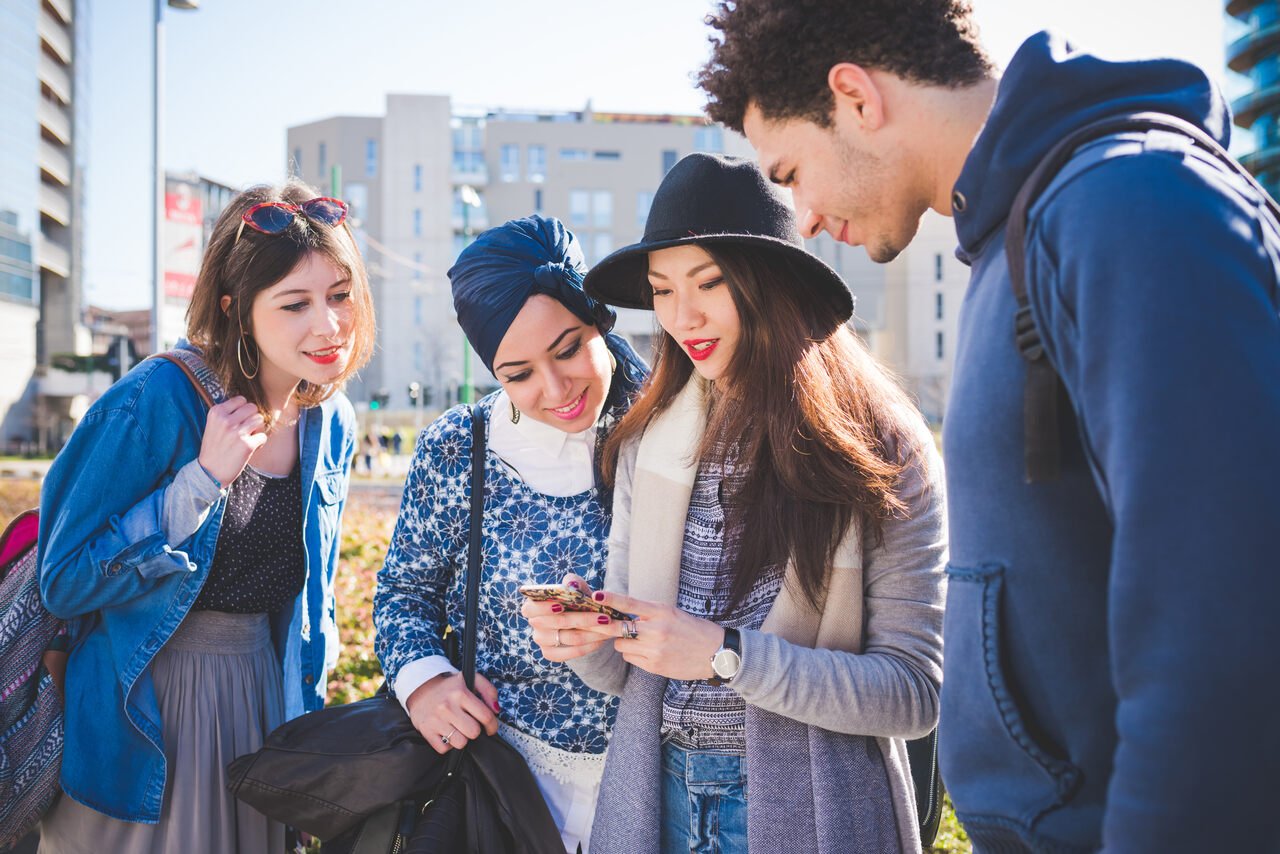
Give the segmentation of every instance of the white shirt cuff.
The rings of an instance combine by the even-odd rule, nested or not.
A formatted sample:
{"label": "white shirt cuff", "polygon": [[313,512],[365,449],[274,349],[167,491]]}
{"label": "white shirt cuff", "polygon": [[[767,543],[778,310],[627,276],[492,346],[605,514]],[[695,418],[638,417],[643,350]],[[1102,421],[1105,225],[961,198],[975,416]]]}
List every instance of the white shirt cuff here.
{"label": "white shirt cuff", "polygon": [[393,692],[408,714],[407,701],[418,688],[431,679],[443,673],[458,673],[458,669],[452,665],[446,656],[432,655],[415,660],[401,667],[393,683]]}

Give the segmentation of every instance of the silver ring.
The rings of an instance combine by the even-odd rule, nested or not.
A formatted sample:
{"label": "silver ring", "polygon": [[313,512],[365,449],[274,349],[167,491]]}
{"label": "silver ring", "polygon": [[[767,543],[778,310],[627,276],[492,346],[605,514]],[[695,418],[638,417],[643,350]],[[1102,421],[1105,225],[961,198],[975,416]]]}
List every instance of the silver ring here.
{"label": "silver ring", "polygon": [[441,736],[441,742],[446,746],[450,744],[450,740],[453,735],[458,731],[455,725],[450,731],[447,735]]}
{"label": "silver ring", "polygon": [[564,645],[561,639],[560,632],[561,634],[561,629],[556,629],[555,640],[554,647],[563,647]]}
{"label": "silver ring", "polygon": [[638,629],[634,620],[622,620],[623,630],[623,637],[630,639],[636,639],[638,636]]}

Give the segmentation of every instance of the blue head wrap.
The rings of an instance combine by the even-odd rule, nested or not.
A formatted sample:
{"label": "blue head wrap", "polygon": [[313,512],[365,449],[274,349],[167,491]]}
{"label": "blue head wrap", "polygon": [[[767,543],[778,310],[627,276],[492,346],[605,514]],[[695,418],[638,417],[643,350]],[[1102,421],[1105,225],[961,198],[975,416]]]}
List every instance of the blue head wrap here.
{"label": "blue head wrap", "polygon": [[616,319],[615,310],[588,297],[581,287],[586,269],[580,246],[574,235],[557,219],[531,215],[485,231],[466,247],[448,272],[458,320],[472,346],[492,373],[497,348],[514,319],[531,296],[543,293],[554,298],[585,323],[593,324],[605,335],[611,330]]}
{"label": "blue head wrap", "polygon": [[[574,235],[557,219],[531,215],[485,231],[464,249],[449,272],[458,321],[475,350],[492,373],[497,348],[526,301],[536,293],[553,297],[584,322],[598,327],[616,363],[605,405],[601,430],[616,421],[631,405],[649,372],[646,364],[625,339],[611,332],[617,316],[612,308],[587,296],[581,286],[586,269],[580,246]],[[596,444],[596,480],[604,506],[611,506],[610,491],[604,485],[599,466],[603,440]]]}

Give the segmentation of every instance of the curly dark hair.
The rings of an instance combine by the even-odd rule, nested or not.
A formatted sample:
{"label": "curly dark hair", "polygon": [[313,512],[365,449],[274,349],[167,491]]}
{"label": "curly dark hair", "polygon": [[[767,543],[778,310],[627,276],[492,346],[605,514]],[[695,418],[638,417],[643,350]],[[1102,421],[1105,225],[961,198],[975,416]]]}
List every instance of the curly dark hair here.
{"label": "curly dark hair", "polygon": [[969,0],[718,0],[706,21],[713,29],[711,58],[697,75],[697,83],[708,94],[707,114],[714,120],[740,132],[748,103],[755,103],[769,120],[801,118],[829,128],[835,99],[827,84],[829,68],[844,61],[888,72],[915,83],[957,88],[970,86],[993,74],[994,65],[980,44]]}

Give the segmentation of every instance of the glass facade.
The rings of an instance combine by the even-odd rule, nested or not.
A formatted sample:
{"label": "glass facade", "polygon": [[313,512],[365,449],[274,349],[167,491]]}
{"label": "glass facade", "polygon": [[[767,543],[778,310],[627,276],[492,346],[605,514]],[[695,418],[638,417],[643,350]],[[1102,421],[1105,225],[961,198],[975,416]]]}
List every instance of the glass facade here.
{"label": "glass facade", "polygon": [[40,4],[34,0],[0,0],[0,298],[34,303],[38,296],[34,249],[39,229],[38,198],[39,191],[38,146],[40,135],[37,115],[40,86],[37,74],[40,40],[36,29]]}
{"label": "glass facade", "polygon": [[1229,69],[1239,75],[1231,80],[1240,93],[1232,105],[1236,124],[1250,133],[1254,143],[1252,152],[1241,157],[1241,161],[1274,197],[1280,190],[1280,36],[1280,3],[1273,0],[1254,0],[1250,2],[1228,0],[1223,7],[1230,10],[1226,31],[1228,35],[1227,62]]}

